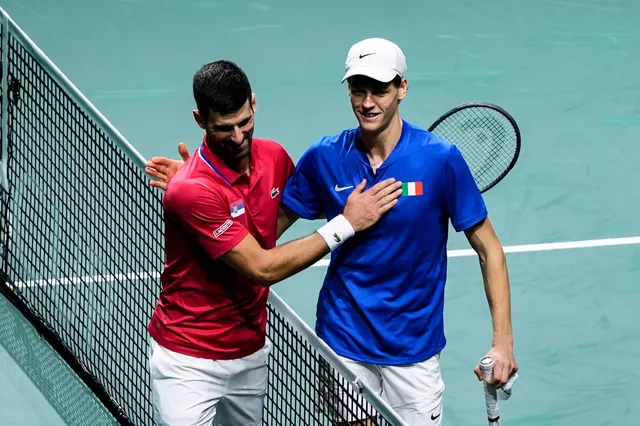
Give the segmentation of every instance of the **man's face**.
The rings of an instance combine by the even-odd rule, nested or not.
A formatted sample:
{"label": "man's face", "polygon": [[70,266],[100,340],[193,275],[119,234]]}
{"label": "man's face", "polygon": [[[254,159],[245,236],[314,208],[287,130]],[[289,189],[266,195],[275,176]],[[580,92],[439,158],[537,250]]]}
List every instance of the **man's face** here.
{"label": "man's face", "polygon": [[362,130],[369,132],[376,133],[380,132],[387,128],[391,120],[398,110],[399,101],[406,96],[407,82],[403,78],[399,88],[392,83],[383,83],[364,76],[354,76],[349,79],[349,94],[352,108]]}
{"label": "man's face", "polygon": [[254,120],[256,109],[255,95],[252,95],[251,101],[247,100],[245,104],[237,111],[224,115],[219,114],[213,111],[208,111],[208,119],[205,121],[198,111],[194,111],[194,116],[201,128],[205,130],[210,148],[222,159],[226,162],[233,164],[237,163],[251,153],[252,137],[254,129]]}

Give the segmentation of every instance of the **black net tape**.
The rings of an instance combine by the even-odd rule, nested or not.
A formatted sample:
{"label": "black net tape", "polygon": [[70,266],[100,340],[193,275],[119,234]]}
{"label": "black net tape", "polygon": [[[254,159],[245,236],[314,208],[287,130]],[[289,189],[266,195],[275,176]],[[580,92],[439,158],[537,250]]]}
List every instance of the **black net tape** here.
{"label": "black net tape", "polygon": [[[152,409],[148,368],[149,340],[146,327],[158,297],[160,286],[159,276],[164,260],[161,194],[150,188],[142,170],[72,99],[14,35],[10,34],[4,58],[8,57],[7,96],[1,96],[9,114],[5,119],[9,137],[0,142],[8,145],[8,192],[0,188],[0,266],[2,290],[100,399],[120,424],[152,425]],[[331,425],[368,416],[374,417],[372,424],[392,424],[377,414],[361,395],[323,359],[317,350],[270,304],[268,334],[273,346],[269,361],[270,383],[265,402],[263,424],[268,425]]]}

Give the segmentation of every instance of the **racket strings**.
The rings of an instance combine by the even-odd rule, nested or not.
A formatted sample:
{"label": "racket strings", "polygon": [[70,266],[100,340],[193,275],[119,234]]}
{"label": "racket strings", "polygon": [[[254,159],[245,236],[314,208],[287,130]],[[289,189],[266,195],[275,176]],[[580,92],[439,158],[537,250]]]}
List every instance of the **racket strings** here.
{"label": "racket strings", "polygon": [[516,130],[510,121],[503,114],[493,109],[480,106],[462,109],[446,118],[435,127],[433,133],[445,140],[452,142],[456,145],[469,165],[477,185],[483,191],[490,187],[508,172],[518,150],[518,136]]}

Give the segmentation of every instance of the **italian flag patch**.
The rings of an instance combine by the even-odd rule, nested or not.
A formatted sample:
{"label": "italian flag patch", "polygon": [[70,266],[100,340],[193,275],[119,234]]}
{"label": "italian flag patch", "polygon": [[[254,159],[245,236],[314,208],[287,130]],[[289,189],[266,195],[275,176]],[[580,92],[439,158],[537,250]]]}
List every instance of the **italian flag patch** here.
{"label": "italian flag patch", "polygon": [[423,189],[422,182],[405,182],[403,183],[402,184],[402,196],[419,196],[423,195]]}

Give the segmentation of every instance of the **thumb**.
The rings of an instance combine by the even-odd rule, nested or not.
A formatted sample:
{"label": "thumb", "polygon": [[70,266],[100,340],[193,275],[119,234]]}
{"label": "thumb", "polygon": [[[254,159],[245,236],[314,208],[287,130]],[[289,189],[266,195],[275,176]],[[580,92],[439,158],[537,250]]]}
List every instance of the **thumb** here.
{"label": "thumb", "polygon": [[188,161],[190,157],[186,144],[185,144],[181,142],[178,146],[178,151],[182,158],[184,162]]}
{"label": "thumb", "polygon": [[477,365],[474,370],[474,372],[476,375],[479,381],[482,381],[483,379],[483,375],[479,365]]}
{"label": "thumb", "polygon": [[361,193],[363,192],[366,185],[366,179],[362,179],[364,180],[359,184],[356,187],[353,192],[357,193]]}

